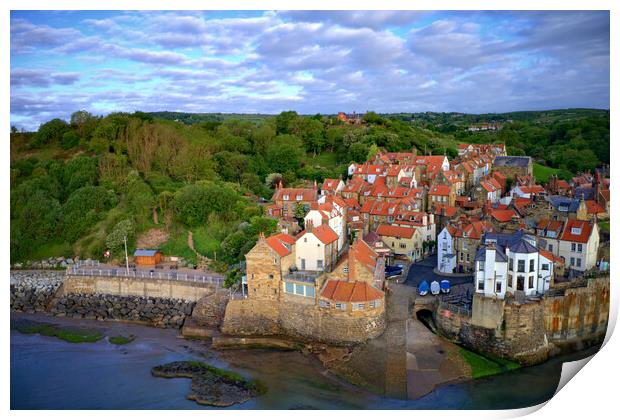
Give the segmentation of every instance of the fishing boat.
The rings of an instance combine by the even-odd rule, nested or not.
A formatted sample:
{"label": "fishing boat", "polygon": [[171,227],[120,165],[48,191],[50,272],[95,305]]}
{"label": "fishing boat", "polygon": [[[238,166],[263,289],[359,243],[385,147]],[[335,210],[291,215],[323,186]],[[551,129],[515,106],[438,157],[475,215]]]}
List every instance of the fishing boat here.
{"label": "fishing boat", "polygon": [[446,279],[445,279],[440,282],[441,293],[449,293],[450,291],[450,281]]}
{"label": "fishing boat", "polygon": [[429,285],[426,281],[422,281],[419,285],[418,287],[418,291],[420,295],[420,296],[424,296],[428,294],[429,289]]}

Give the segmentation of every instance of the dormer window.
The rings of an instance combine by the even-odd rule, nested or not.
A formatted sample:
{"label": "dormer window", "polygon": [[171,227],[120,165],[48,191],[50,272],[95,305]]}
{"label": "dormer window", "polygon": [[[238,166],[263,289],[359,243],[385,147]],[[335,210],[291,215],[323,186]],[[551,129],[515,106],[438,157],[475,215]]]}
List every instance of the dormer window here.
{"label": "dormer window", "polygon": [[284,195],[283,198],[283,200],[289,200],[289,195]]}
{"label": "dormer window", "polygon": [[571,230],[571,234],[576,235],[580,235],[582,230],[581,231],[581,227],[572,227]]}
{"label": "dormer window", "polygon": [[296,196],[296,200],[300,201],[301,200],[303,199],[303,195],[299,194]]}

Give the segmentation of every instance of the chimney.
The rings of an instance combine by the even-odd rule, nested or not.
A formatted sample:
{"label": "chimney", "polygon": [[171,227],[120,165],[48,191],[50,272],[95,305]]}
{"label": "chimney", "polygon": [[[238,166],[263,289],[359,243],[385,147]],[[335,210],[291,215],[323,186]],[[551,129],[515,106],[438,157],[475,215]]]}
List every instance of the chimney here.
{"label": "chimney", "polygon": [[306,232],[311,233],[313,230],[313,224],[312,220],[308,220],[305,226],[305,228]]}
{"label": "chimney", "polygon": [[314,190],[317,190],[317,183],[315,179],[314,182],[314,187],[313,185]]}
{"label": "chimney", "polygon": [[259,232],[259,242],[262,241],[266,240],[265,239],[265,237],[264,232],[260,231],[262,232]]}
{"label": "chimney", "polygon": [[283,187],[282,180],[280,180],[277,185],[277,189],[282,189]]}

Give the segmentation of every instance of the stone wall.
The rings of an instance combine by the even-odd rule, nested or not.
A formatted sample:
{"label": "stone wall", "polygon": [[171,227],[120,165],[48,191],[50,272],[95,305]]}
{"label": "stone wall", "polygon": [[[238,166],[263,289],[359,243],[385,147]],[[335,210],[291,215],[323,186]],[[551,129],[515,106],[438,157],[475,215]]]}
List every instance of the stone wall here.
{"label": "stone wall", "polygon": [[180,328],[186,317],[191,314],[195,302],[183,300],[163,298],[152,298],[95,294],[68,294],[59,297],[53,306],[49,309],[50,313],[56,316],[103,320],[110,319],[145,323],[154,326],[164,328]]}
{"label": "stone wall", "polygon": [[119,296],[136,296],[150,298],[161,298],[192,301],[197,301],[203,297],[212,294],[215,290],[215,284],[190,281],[155,279],[148,278],[79,276],[67,275],[64,284],[64,294],[99,294]]}
{"label": "stone wall", "polygon": [[[195,303],[193,299],[176,299],[164,297],[132,296],[123,296],[101,293],[97,293],[101,289],[97,284],[97,279],[93,279],[89,282],[86,277],[79,277],[77,281],[70,281],[70,277],[65,277],[64,272],[25,271],[11,272],[10,298],[12,311],[32,313],[43,312],[56,316],[104,320],[109,319],[140,322],[159,327],[179,328],[187,316],[191,314]],[[89,293],[74,293],[76,289],[87,290]]]}
{"label": "stone wall", "polygon": [[293,337],[343,345],[364,342],[379,335],[384,331],[386,322],[383,307],[377,309],[373,311],[365,311],[354,317],[333,309],[316,307],[313,300],[311,304],[307,298],[291,296],[281,301],[235,300],[229,302],[221,329],[223,333],[238,335],[285,335]]}
{"label": "stone wall", "polygon": [[435,313],[436,326],[442,334],[474,350],[518,361],[523,364],[533,364],[542,362],[551,355],[566,350],[579,349],[601,343],[606,333],[609,310],[609,277],[585,280],[580,287],[568,287],[560,290],[556,289],[539,301],[527,301],[521,304],[513,300],[498,300],[475,296],[472,317],[439,307]]}

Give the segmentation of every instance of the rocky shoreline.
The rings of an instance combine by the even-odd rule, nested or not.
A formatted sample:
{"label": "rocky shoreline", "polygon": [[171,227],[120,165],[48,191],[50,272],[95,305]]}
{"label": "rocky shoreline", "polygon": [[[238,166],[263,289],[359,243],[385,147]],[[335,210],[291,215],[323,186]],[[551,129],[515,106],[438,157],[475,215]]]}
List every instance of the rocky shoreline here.
{"label": "rocky shoreline", "polygon": [[143,323],[162,328],[180,328],[187,317],[191,315],[195,302],[174,299],[162,298],[128,297],[99,294],[73,294],[61,295],[64,278],[64,273],[49,271],[24,271],[22,272],[11,272],[11,284],[10,288],[11,310],[19,312],[32,313],[44,312],[59,317],[66,317],[79,319],[118,320]]}
{"label": "rocky shoreline", "polygon": [[239,374],[214,367],[202,362],[194,361],[177,361],[152,368],[151,374],[156,377],[173,378],[191,378],[191,393],[187,395],[187,399],[195,401],[199,404],[222,407],[226,407],[245,402],[252,398],[262,394],[266,391],[260,383],[243,378]]}

